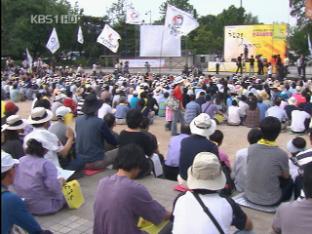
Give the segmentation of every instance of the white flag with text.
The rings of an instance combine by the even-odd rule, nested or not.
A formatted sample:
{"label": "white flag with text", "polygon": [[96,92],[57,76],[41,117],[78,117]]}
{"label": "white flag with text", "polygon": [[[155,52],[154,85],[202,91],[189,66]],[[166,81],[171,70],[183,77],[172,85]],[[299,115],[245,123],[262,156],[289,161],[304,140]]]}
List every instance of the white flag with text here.
{"label": "white flag with text", "polygon": [[33,59],[29,52],[28,48],[26,48],[26,50],[27,62],[30,69],[32,69]]}
{"label": "white flag with text", "polygon": [[97,41],[99,43],[105,46],[113,52],[116,53],[118,49],[119,45],[119,41],[121,38],[119,34],[113,29],[108,25],[106,24],[100,35],[98,36]]}
{"label": "white flag with text", "polygon": [[77,41],[81,44],[85,43],[84,42],[84,40],[81,26],[79,26],[77,37]]}
{"label": "white flag with text", "polygon": [[179,9],[173,6],[168,4],[167,9],[165,23],[165,27],[169,30],[171,35],[178,36],[184,36],[188,34],[199,26],[199,24],[195,18],[189,13]]}
{"label": "white flag with text", "polygon": [[52,32],[48,41],[46,45],[46,46],[51,52],[53,55],[60,47],[60,45],[56,30],[57,29],[53,28]]}
{"label": "white flag with text", "polygon": [[131,8],[129,7],[126,12],[126,23],[129,24],[138,24],[138,25],[142,24],[142,20],[140,16],[140,13],[133,8]]}

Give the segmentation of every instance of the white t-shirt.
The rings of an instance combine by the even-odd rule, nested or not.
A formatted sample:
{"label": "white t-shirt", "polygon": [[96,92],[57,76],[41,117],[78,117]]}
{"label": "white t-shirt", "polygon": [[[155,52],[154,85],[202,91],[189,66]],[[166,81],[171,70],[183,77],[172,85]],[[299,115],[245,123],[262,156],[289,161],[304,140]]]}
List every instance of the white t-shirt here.
{"label": "white t-shirt", "polygon": [[241,121],[240,116],[240,108],[237,106],[230,106],[228,109],[228,123],[233,124],[238,124],[236,125],[240,124]]}
{"label": "white t-shirt", "polygon": [[[214,224],[205,212],[199,203],[191,192],[186,192],[185,194],[178,198],[175,204],[173,214],[174,217],[172,234],[218,234],[219,232]],[[200,196],[200,198],[213,215],[225,233],[230,233],[230,227],[233,222],[234,227],[235,226],[240,229],[245,227],[238,227],[237,224],[239,221],[244,226],[247,218],[241,209],[233,200],[231,205],[226,199],[219,196],[219,195],[215,193],[213,194],[198,195]]]}
{"label": "white t-shirt", "polygon": [[112,108],[109,104],[105,103],[103,103],[101,107],[98,111],[98,118],[103,119],[106,114],[111,113],[112,113]]}
{"label": "white t-shirt", "polygon": [[281,122],[282,122],[282,121],[287,119],[287,115],[285,111],[281,107],[277,106],[273,106],[269,108],[266,113],[266,116],[270,116],[278,118]]}
{"label": "white t-shirt", "polygon": [[240,112],[240,116],[246,116],[246,111],[248,110],[249,106],[246,102],[242,101],[239,101],[238,106],[239,104]]}
{"label": "white t-shirt", "polygon": [[306,119],[312,118],[311,117],[307,112],[299,110],[293,110],[291,113],[291,125],[290,127],[293,132],[303,132],[305,130],[305,126],[304,124]]}

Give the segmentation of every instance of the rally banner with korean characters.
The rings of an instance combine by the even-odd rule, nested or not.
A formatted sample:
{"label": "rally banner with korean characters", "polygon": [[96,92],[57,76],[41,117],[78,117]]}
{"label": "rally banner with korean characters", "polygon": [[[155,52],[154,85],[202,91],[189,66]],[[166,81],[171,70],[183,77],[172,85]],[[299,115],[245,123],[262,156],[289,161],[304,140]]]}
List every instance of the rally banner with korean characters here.
{"label": "rally banner with korean characters", "polygon": [[272,56],[279,54],[283,59],[285,55],[286,50],[287,24],[260,24],[258,25],[247,25],[229,26],[225,26],[224,43],[224,57],[225,61],[229,62],[234,60],[241,54],[245,55],[246,51],[248,51],[248,57],[252,56],[260,55],[268,60],[271,60]]}

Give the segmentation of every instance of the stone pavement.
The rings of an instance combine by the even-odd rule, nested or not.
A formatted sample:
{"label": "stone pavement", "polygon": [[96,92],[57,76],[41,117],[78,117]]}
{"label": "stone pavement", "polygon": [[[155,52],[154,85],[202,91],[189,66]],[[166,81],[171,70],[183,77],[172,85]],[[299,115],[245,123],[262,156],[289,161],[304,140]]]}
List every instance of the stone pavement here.
{"label": "stone pavement", "polygon": [[[114,171],[108,169],[103,172],[92,176],[86,176],[80,179],[79,180],[85,199],[85,203],[78,209],[64,209],[54,215],[44,216],[36,216],[36,218],[42,226],[44,228],[50,230],[54,233],[65,234],[65,233],[72,234],[88,234],[93,232],[93,206],[97,185],[101,178],[108,176],[114,173]],[[151,176],[137,181],[147,187],[147,188],[152,195],[154,199],[158,201],[169,210],[171,210],[173,202],[178,193],[179,192],[172,190],[177,183],[162,179],[157,179]],[[273,215],[271,214],[263,213],[243,208],[254,222],[254,229],[256,233],[268,233],[272,222]]]}

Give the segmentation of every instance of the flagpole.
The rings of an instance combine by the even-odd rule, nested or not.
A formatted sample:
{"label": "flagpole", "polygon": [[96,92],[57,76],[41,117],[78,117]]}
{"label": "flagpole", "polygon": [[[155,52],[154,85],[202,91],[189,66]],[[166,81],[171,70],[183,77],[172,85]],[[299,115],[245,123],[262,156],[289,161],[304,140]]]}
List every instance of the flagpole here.
{"label": "flagpole", "polygon": [[161,76],[161,65],[163,50],[163,44],[164,36],[165,26],[163,26],[163,28],[161,40],[160,54],[159,65],[159,73]]}

